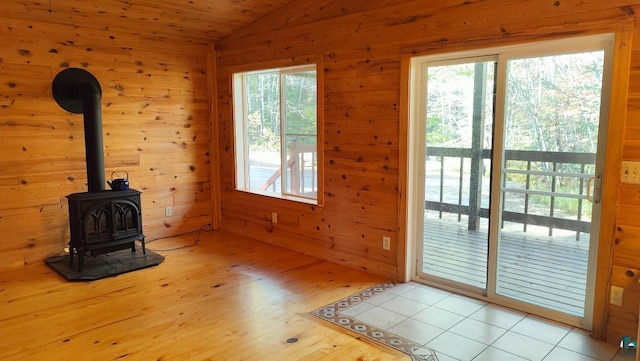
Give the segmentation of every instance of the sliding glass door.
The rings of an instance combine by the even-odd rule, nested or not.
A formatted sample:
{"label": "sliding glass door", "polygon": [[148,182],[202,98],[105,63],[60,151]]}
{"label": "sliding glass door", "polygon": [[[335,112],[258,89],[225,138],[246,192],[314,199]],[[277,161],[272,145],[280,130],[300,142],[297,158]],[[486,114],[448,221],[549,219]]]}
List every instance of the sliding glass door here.
{"label": "sliding glass door", "polygon": [[598,36],[543,44],[495,49],[490,51],[417,58],[412,63],[412,115],[410,144],[414,154],[410,158],[410,184],[412,237],[416,240],[415,278],[420,281],[455,289],[527,311],[589,327],[598,217],[603,141],[606,130],[607,99],[612,36]]}

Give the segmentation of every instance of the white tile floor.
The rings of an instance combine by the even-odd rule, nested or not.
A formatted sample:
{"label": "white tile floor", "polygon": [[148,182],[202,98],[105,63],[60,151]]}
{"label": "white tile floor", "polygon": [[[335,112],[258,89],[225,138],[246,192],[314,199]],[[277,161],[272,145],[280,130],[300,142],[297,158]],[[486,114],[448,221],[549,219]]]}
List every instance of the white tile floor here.
{"label": "white tile floor", "polygon": [[623,355],[618,346],[591,339],[586,331],[485,302],[457,295],[421,284],[411,282],[395,286],[388,290],[342,312],[353,318],[393,333],[436,351],[439,361],[501,361],[505,360],[564,361],[634,361],[636,356]]}

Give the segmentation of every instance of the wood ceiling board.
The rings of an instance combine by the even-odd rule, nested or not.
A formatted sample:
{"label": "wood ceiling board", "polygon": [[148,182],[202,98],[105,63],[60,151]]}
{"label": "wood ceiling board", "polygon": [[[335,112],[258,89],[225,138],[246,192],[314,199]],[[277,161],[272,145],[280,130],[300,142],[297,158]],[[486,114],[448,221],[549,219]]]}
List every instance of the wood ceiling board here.
{"label": "wood ceiling board", "polygon": [[0,13],[4,17],[58,24],[100,29],[108,29],[121,32],[126,32],[159,38],[165,37],[169,39],[182,38],[210,42],[215,42],[230,35],[234,32],[276,11],[291,0],[96,0],[92,1],[80,0],[51,0],[39,2],[28,0],[4,0],[0,6]]}

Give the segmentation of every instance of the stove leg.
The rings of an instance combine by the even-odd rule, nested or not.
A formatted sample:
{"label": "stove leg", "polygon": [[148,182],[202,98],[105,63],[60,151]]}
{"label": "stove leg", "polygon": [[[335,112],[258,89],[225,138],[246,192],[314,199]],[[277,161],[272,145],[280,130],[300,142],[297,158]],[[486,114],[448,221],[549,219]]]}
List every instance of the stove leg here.
{"label": "stove leg", "polygon": [[78,272],[83,272],[83,268],[84,256],[83,252],[78,252]]}
{"label": "stove leg", "polygon": [[82,253],[76,248],[72,247],[70,248],[69,259],[69,267],[72,268],[73,266],[74,256],[74,252],[77,253],[78,257],[78,267],[79,271],[77,272],[82,272],[83,270],[83,257]]}

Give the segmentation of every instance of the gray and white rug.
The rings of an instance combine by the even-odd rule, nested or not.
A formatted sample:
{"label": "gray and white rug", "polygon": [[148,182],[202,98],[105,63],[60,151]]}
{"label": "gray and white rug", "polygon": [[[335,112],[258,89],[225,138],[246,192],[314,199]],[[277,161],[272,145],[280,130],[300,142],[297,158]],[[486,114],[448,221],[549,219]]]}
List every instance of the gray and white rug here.
{"label": "gray and white rug", "polygon": [[309,313],[340,327],[356,333],[379,344],[389,347],[404,353],[410,356],[412,360],[419,361],[437,361],[438,359],[434,351],[430,349],[385,330],[372,326],[343,313],[346,309],[363,302],[394,287],[395,283],[382,283],[320,308]]}

